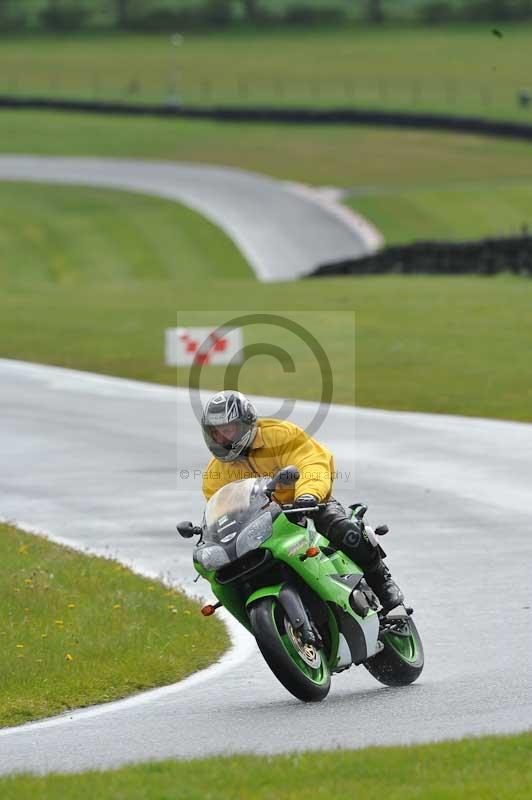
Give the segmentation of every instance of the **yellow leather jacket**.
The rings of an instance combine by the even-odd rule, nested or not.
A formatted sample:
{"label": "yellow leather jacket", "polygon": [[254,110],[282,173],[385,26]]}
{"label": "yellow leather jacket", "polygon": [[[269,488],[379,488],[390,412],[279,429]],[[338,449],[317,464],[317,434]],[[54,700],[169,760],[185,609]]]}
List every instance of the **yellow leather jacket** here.
{"label": "yellow leather jacket", "polygon": [[294,465],[299,469],[300,477],[296,484],[288,487],[279,487],[274,494],[279,503],[290,503],[303,494],[313,494],[320,502],[330,499],[334,474],[334,461],[331,452],[296,425],[290,422],[275,419],[261,418],[258,422],[258,430],[247,456],[231,462],[224,462],[212,458],[203,477],[203,491],[207,500],[220,488],[230,482],[246,478],[262,476],[270,476],[283,467]]}

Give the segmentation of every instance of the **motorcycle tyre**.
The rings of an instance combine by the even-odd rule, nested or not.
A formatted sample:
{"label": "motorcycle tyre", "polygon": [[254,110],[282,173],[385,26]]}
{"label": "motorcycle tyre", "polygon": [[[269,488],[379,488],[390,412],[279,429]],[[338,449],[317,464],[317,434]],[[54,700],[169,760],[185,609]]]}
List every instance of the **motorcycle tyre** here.
{"label": "motorcycle tyre", "polygon": [[[271,670],[284,687],[297,698],[305,702],[315,702],[323,700],[329,694],[331,678],[329,671],[325,681],[320,684],[315,683],[300,670],[285,648],[274,619],[277,602],[276,598],[266,597],[254,603],[249,612],[251,627],[262,655]],[[328,671],[327,663],[322,650],[321,655],[322,663]]]}

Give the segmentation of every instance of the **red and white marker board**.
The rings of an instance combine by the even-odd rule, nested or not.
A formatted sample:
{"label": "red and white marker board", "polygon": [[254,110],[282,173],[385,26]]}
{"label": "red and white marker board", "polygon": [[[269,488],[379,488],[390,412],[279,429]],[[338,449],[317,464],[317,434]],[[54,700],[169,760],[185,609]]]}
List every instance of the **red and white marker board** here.
{"label": "red and white marker board", "polygon": [[221,328],[189,327],[165,329],[165,364],[172,366],[190,366],[194,363],[204,365],[218,365],[230,363],[242,363],[243,357],[243,341],[242,330],[238,328],[228,330]]}

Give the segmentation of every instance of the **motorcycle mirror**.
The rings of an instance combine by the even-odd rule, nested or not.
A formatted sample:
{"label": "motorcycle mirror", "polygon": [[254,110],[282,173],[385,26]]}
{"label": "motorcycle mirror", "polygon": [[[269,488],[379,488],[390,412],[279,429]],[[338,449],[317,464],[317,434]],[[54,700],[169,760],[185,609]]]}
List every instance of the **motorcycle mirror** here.
{"label": "motorcycle mirror", "polygon": [[360,503],[350,504],[349,508],[353,510],[354,514],[357,519],[362,520],[364,516],[368,509],[368,506]]}
{"label": "motorcycle mirror", "polygon": [[300,472],[296,466],[290,465],[278,471],[269,482],[267,486],[267,492],[272,493],[278,484],[285,486],[289,486],[297,482],[300,476]]}
{"label": "motorcycle mirror", "polygon": [[176,527],[179,534],[184,538],[191,538],[195,535],[201,535],[201,528],[198,526],[194,526],[191,521],[184,521],[179,523],[178,523]]}

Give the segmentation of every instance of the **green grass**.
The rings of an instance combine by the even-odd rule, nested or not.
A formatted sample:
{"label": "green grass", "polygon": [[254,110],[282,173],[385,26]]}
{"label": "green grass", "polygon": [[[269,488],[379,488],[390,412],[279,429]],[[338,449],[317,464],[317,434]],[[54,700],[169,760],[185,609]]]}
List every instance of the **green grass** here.
{"label": "green grass", "polygon": [[176,203],[147,196],[100,189],[5,183],[0,185],[0,286],[4,291],[33,287],[68,285],[74,292],[87,285],[105,286],[116,281],[156,280],[175,279],[178,264],[185,265],[200,280],[207,280],[216,275],[218,260],[224,264],[224,275],[245,278],[250,275],[250,270],[236,246],[214,225],[195,212]]}
{"label": "green grass", "polygon": [[519,109],[516,100],[517,91],[529,87],[527,76],[532,68],[531,23],[503,24],[504,38],[494,38],[490,23],[457,27],[368,29],[358,24],[336,29],[215,32],[207,35],[186,34],[182,46],[172,46],[169,35],[149,36],[124,35],[14,36],[0,41],[0,92],[160,101],[177,95],[192,103],[265,103],[317,105],[347,105],[440,111],[532,120],[532,109]]}
{"label": "green grass", "polygon": [[347,204],[375,224],[383,234],[388,244],[400,244],[418,240],[463,240],[520,233],[525,230],[532,231],[532,181],[509,180],[467,184],[443,184],[429,188],[421,187],[363,190],[349,198]]}
{"label": "green grass", "polygon": [[191,761],[169,761],[129,767],[114,771],[40,777],[21,776],[0,779],[0,790],[4,800],[59,800],[67,796],[72,800],[113,800],[118,797],[127,800],[211,800],[222,797],[227,800],[302,800],[311,797],[323,800],[354,796],[372,800],[502,800],[529,800],[532,792],[532,735],[524,734],[516,736],[491,737],[403,748],[374,748],[358,751],[339,751],[296,754],[285,756],[239,756]]}
{"label": "green grass", "polygon": [[0,525],[0,595],[2,599],[0,626],[0,726],[5,727],[48,716],[71,709],[120,698],[148,688],[175,682],[215,661],[228,646],[228,635],[217,621],[201,624],[198,605],[178,592],[136,575],[115,561],[82,554],[6,525]]}

